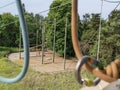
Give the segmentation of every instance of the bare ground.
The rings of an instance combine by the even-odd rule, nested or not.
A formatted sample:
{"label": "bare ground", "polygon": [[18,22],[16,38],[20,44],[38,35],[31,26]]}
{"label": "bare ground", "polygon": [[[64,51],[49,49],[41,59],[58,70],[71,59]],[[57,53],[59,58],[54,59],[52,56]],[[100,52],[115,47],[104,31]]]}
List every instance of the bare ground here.
{"label": "bare ground", "polygon": [[[55,56],[54,63],[53,62],[53,52],[51,51],[45,51],[44,54],[44,64],[42,64],[41,53],[39,55],[39,52],[30,52],[30,59],[29,68],[33,70],[42,72],[44,73],[57,72],[69,70],[73,70],[75,69],[76,61],[78,61],[74,58],[72,58],[66,59],[66,63],[65,70],[64,69],[64,61],[63,57],[60,57],[60,56],[56,54]],[[12,62],[17,63],[17,64],[22,66],[23,64],[24,57],[24,53],[22,51],[21,56],[21,60],[20,57],[19,59],[20,55],[19,53],[11,53],[8,57]]]}
{"label": "bare ground", "polygon": [[[51,73],[62,72],[68,70],[74,70],[77,62],[77,59],[76,58],[72,58],[66,59],[66,66],[64,71],[64,59],[58,55],[56,53],[55,57],[55,61],[54,64],[52,59],[53,57],[53,52],[51,51],[45,51],[44,56],[44,64],[42,64],[41,55],[41,53],[39,52],[30,52],[30,58],[29,69],[31,69],[35,71],[38,71],[44,73]],[[20,57],[19,53],[11,53],[8,57],[11,61],[21,66],[23,65],[24,55],[23,51],[21,54],[21,59],[18,58]],[[108,82],[101,81],[100,84],[94,87],[86,87],[79,90],[91,90],[89,89],[96,90],[113,90],[111,89],[102,89],[110,84],[106,83]]]}

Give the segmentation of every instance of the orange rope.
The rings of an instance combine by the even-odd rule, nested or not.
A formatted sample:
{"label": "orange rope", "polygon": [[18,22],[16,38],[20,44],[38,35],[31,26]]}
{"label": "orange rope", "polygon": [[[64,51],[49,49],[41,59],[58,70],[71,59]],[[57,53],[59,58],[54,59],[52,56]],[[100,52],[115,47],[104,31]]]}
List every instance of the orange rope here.
{"label": "orange rope", "polygon": [[[104,70],[101,70],[97,68],[98,69],[95,69],[91,67],[87,64],[85,66],[87,70],[97,77],[98,77],[103,80],[110,83],[111,82],[115,81],[120,78],[120,69],[119,71],[120,67],[120,60],[115,60],[114,62],[110,62],[112,63],[110,64],[106,67],[105,66]],[[91,61],[95,60],[93,59],[89,60]],[[92,62],[91,64],[93,64]]]}
{"label": "orange rope", "polygon": [[[97,77],[103,80],[108,82],[112,82],[118,79],[119,77],[120,79],[120,69],[119,71],[120,65],[120,61],[118,60],[116,60],[113,62],[105,68],[104,69],[104,70],[95,69],[88,65],[89,64],[84,64],[84,68],[93,74]],[[77,16],[78,18],[77,13],[77,5],[78,1],[76,0],[72,0],[72,26],[71,24],[72,28],[71,32],[72,34],[72,41],[74,50],[76,55],[79,60],[81,59],[83,55],[80,50],[78,43],[77,32],[77,19],[78,21]],[[92,58],[89,60],[92,65],[94,60],[94,59]]]}

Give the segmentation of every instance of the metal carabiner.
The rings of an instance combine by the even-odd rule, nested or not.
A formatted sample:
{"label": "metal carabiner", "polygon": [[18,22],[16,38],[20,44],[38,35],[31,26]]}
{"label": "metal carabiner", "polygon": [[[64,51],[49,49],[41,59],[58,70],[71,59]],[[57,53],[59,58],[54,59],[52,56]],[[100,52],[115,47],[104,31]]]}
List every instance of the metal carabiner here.
{"label": "metal carabiner", "polygon": [[84,56],[80,59],[82,60],[79,60],[76,66],[75,71],[75,75],[76,79],[80,85],[81,84],[88,86],[95,86],[101,81],[99,80],[101,79],[97,78],[94,80],[93,81],[89,79],[84,79],[82,78],[80,73],[81,71],[81,69],[83,65],[84,64],[88,62],[89,62],[90,58],[90,56]]}

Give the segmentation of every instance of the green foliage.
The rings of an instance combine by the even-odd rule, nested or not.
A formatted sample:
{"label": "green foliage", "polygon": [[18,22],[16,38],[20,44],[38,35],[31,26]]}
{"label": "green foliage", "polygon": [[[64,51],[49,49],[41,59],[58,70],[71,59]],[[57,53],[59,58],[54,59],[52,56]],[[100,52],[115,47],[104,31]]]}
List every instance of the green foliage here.
{"label": "green foliage", "polygon": [[[0,89],[3,90],[76,90],[80,88],[81,87],[76,81],[74,76],[74,72],[70,71],[63,72],[59,73],[50,73],[52,74],[44,73],[44,74],[39,72],[28,70],[28,71],[25,77],[19,82],[11,84],[0,83]],[[6,77],[12,78],[16,76],[20,73],[21,69],[22,68],[17,65],[13,63],[6,58],[2,57],[1,59],[0,57],[0,75]],[[0,51],[10,52],[9,51],[9,50],[12,51],[17,50],[13,48],[1,47],[0,46]],[[3,57],[6,53],[2,55]]]}
{"label": "green foliage", "polygon": [[[51,49],[52,49],[53,45],[54,28],[55,23],[53,23],[54,19],[56,19],[56,33],[54,34],[56,34],[55,38],[56,36],[56,43],[55,41],[56,46],[55,44],[56,52],[59,53],[62,57],[64,54],[64,40],[65,34],[66,22],[66,18],[68,19],[67,34],[67,45],[66,52],[68,56],[73,56],[75,55],[74,52],[72,45],[71,34],[71,5],[72,4],[67,2],[70,2],[70,0],[54,0],[50,7],[50,8],[54,8],[54,7],[62,5],[66,3],[67,3],[69,4],[67,4],[62,7],[57,8],[53,9],[50,9],[49,14],[48,12],[47,22],[48,20],[47,24],[46,37],[47,46]],[[52,24],[51,22],[52,20]]]}
{"label": "green foliage", "polygon": [[81,87],[76,81],[74,77],[74,72],[69,72],[69,71],[61,73],[45,74],[39,72],[31,71],[29,70],[24,78],[24,80],[23,78],[20,82],[12,84],[6,84],[0,83],[0,88],[3,90],[77,90],[81,88]]}
{"label": "green foliage", "polygon": [[[120,44],[119,40],[120,38],[120,23],[119,21],[120,17],[119,19],[120,11],[118,10],[114,11],[113,10],[109,16],[108,21],[106,21],[102,19],[102,24],[101,35],[100,48],[99,59],[100,63],[100,67],[101,67],[105,66],[116,59],[119,59],[120,57],[120,52],[119,47],[120,49]],[[88,27],[84,29],[83,32],[81,39],[81,47],[83,47],[82,50],[84,54],[90,55],[96,58],[97,54],[98,42],[98,35],[99,25],[99,21],[100,19],[99,14],[94,14],[90,15],[86,15],[85,14],[84,19],[82,23],[84,27]]]}
{"label": "green foliage", "polygon": [[14,52],[19,50],[16,48],[2,47],[0,45],[0,52],[1,50],[0,55],[0,75],[6,77],[10,77],[11,78],[15,76],[20,72],[21,68],[15,64],[10,61],[9,61],[7,57],[10,52]]}
{"label": "green foliage", "polygon": [[[28,28],[28,32],[29,38],[30,46],[35,46],[36,42],[36,38],[37,39],[39,44],[41,44],[42,40],[41,42],[42,38],[41,40],[42,34],[42,23],[41,25],[43,18],[43,17],[38,14],[35,14],[35,15],[32,13],[30,13],[26,12],[25,14],[27,26]],[[38,38],[37,36],[38,34]]]}
{"label": "green foliage", "polygon": [[5,13],[1,15],[0,22],[0,42],[1,40],[0,46],[11,46],[9,47],[14,46],[12,47],[17,46],[16,39],[19,34],[19,32],[18,34],[19,30],[17,22],[18,18],[14,17],[12,14],[8,13]]}
{"label": "green foliage", "polygon": [[0,61],[3,61],[8,62],[8,58],[4,58],[6,57],[2,58],[1,57]]}
{"label": "green foliage", "polygon": [[[6,57],[7,57],[7,56],[9,53],[18,51],[18,48],[6,47],[4,47],[0,46],[0,58]],[[4,58],[4,59],[5,59],[6,58]]]}
{"label": "green foliage", "polygon": [[19,74],[19,73],[21,70],[21,68],[11,62],[6,58],[1,58],[0,61],[0,75],[6,77],[12,78]]}
{"label": "green foliage", "polygon": [[[0,46],[13,47],[17,47],[19,46],[20,38],[20,29],[18,16],[14,16],[10,13],[5,13],[1,15],[0,16]],[[36,38],[38,39],[38,43],[40,44],[41,43],[41,39],[42,23],[41,25],[43,18],[43,17],[38,14],[35,14],[35,15],[32,13],[30,13],[25,10],[25,6],[23,4],[24,8],[26,21],[28,28],[28,34],[30,39],[30,43],[31,45],[29,46],[32,46],[36,44]],[[38,33],[38,37],[35,36],[37,36],[37,31]]]}

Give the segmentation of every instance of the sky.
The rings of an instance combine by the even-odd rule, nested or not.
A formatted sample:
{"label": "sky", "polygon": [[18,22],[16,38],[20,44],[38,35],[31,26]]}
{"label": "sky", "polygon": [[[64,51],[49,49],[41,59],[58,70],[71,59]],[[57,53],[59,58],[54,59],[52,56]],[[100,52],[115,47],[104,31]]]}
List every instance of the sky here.
{"label": "sky", "polygon": [[[79,4],[78,2],[78,12],[81,17],[86,13],[90,13],[88,14],[95,13],[100,13],[101,9],[101,0],[78,0]],[[35,14],[45,10],[48,10],[51,3],[54,1],[52,0],[22,0],[22,3],[24,3],[27,11],[30,12],[36,13]],[[15,0],[0,0],[0,14],[7,12],[11,12],[14,16],[15,15],[19,12],[17,12],[16,4],[12,2],[15,2]],[[107,18],[108,14],[116,7],[117,3],[112,3],[104,2],[103,5],[103,9],[102,16],[103,18]],[[47,12],[41,13],[41,15],[46,16],[47,16],[48,11]],[[13,4],[9,5],[6,7],[7,4],[10,4],[11,3]],[[117,0],[112,0],[115,1],[119,1]],[[120,9],[120,6],[117,8]]]}

